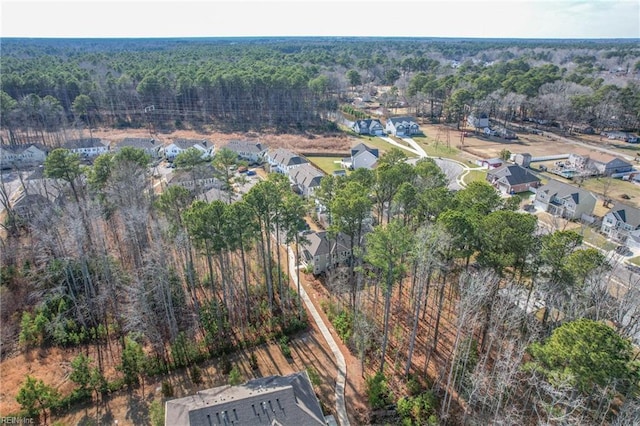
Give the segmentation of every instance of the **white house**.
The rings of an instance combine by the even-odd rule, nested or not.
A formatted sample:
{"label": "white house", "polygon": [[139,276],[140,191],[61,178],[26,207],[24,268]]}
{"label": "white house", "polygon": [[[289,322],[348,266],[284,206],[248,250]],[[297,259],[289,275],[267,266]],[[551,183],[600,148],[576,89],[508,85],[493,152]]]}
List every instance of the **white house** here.
{"label": "white house", "polygon": [[286,149],[279,148],[268,152],[267,157],[272,172],[282,173],[288,176],[292,170],[304,164],[310,163],[307,159]]}
{"label": "white house", "polygon": [[414,118],[410,117],[396,117],[387,119],[386,128],[387,133],[398,137],[415,135],[420,133],[419,126]]}
{"label": "white house", "polygon": [[94,157],[109,152],[109,144],[98,138],[82,138],[78,139],[69,140],[61,146],[67,149],[71,152],[76,153],[84,157]]}
{"label": "white house", "polygon": [[232,140],[224,147],[236,153],[239,158],[254,163],[262,163],[267,153],[268,149],[267,147],[259,142],[243,140]]}
{"label": "white house", "polygon": [[638,239],[640,232],[640,209],[628,206],[621,203],[616,203],[609,213],[604,216],[601,227],[601,231],[611,239],[618,242],[633,246],[635,244],[627,244]]}
{"label": "white house", "polygon": [[183,170],[177,169],[169,174],[163,176],[163,183],[167,186],[171,186],[178,185],[190,190],[200,193],[213,188],[223,189],[224,183],[215,177],[218,173],[211,164],[204,164],[193,170]]}
{"label": "white house", "polygon": [[371,148],[362,143],[360,143],[352,148],[350,157],[343,158],[341,161],[341,166],[348,169],[354,170],[358,168],[366,168],[370,169],[374,167],[378,160],[379,156],[379,150],[375,148]]}
{"label": "white house", "polygon": [[32,145],[16,146],[0,146],[0,168],[5,169],[9,169],[14,167],[29,166],[43,164],[47,154],[45,150],[38,147],[38,146],[31,144]]}
{"label": "white house", "polygon": [[190,148],[195,148],[202,152],[202,159],[210,159],[214,154],[215,147],[209,140],[203,139],[176,139],[164,148],[164,155],[167,159],[172,161],[177,155]]}

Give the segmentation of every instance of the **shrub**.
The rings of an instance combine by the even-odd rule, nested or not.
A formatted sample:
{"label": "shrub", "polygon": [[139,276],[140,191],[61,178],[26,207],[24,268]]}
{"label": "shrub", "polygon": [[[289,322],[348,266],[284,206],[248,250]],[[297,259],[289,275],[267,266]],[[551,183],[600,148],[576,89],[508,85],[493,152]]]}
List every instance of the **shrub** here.
{"label": "shrub", "polygon": [[366,380],[366,390],[369,403],[372,409],[380,409],[385,407],[392,402],[391,394],[385,376],[380,371],[373,376],[369,376]]}
{"label": "shrub", "polygon": [[149,410],[150,422],[152,426],[164,426],[164,420],[165,415],[164,408],[164,404],[157,400],[154,400],[149,406]]}
{"label": "shrub", "polygon": [[289,346],[288,342],[289,340],[287,336],[283,336],[280,338],[279,345],[281,350],[286,359],[290,359],[292,358],[291,349]]}
{"label": "shrub", "polygon": [[174,396],[174,390],[173,386],[168,380],[164,380],[161,385],[162,393],[162,394],[165,398],[169,398]]}
{"label": "shrub", "polygon": [[252,370],[257,370],[258,368],[258,360],[256,355],[253,351],[250,356],[249,363]]}
{"label": "shrub", "polygon": [[402,420],[403,424],[434,425],[438,425],[438,420],[436,414],[436,399],[432,392],[425,392],[417,396],[401,398],[397,403],[397,410]]}
{"label": "shrub", "polygon": [[320,377],[317,371],[314,367],[308,367],[306,370],[310,380],[313,386],[319,386],[322,382]]}
{"label": "shrub", "polygon": [[231,370],[228,376],[228,383],[233,386],[234,386],[238,385],[242,383],[242,375],[239,368],[235,365]]}
{"label": "shrub", "polygon": [[192,365],[189,370],[189,374],[193,384],[201,384],[203,380],[202,379],[202,372],[200,368],[196,365]]}

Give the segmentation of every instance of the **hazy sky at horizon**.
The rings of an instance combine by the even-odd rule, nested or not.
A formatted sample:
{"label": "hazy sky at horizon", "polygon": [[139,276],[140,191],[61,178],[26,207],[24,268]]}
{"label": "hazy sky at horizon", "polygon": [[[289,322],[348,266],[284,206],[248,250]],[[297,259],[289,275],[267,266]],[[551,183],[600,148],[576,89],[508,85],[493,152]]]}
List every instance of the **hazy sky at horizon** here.
{"label": "hazy sky at horizon", "polygon": [[387,0],[298,0],[294,1],[252,0],[221,1],[217,0],[178,1],[158,0],[81,0],[64,1],[48,0],[0,0],[0,36],[7,37],[212,37],[237,36],[397,36],[442,37],[529,38],[640,38],[640,1],[636,0],[403,0],[394,2]]}

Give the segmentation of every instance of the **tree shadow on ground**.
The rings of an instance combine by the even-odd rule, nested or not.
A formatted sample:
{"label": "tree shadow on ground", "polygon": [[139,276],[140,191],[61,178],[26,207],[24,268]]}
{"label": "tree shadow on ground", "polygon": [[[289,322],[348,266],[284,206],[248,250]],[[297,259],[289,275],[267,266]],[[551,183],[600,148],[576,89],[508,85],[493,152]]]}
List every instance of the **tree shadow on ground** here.
{"label": "tree shadow on ground", "polygon": [[125,418],[132,421],[133,424],[150,424],[149,409],[148,404],[139,394],[130,393],[128,397],[126,417]]}

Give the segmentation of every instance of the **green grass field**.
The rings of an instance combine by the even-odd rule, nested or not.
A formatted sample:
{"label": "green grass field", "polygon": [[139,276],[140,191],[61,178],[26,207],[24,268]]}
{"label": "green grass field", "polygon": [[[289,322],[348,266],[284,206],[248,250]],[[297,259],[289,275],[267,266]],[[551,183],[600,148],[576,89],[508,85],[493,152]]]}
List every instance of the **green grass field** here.
{"label": "green grass field", "polygon": [[617,245],[614,243],[608,240],[602,235],[592,228],[586,227],[583,233],[583,238],[585,242],[593,245],[601,249],[606,251],[615,249]]}
{"label": "green grass field", "polygon": [[468,174],[464,176],[464,181],[467,185],[468,184],[475,181],[486,181],[487,171],[488,170],[471,170]]}
{"label": "green grass field", "polygon": [[411,138],[415,141],[424,149],[428,156],[432,156],[448,158],[454,159],[460,161],[466,160],[460,155],[461,151],[453,147],[453,142],[452,140],[449,147],[446,146],[446,141],[441,141],[436,144],[436,142],[433,138],[425,137],[421,137],[420,136]]}
{"label": "green grass field", "polygon": [[[333,157],[311,156],[306,156],[307,159],[317,167],[329,175],[331,175],[334,170],[338,170],[342,169],[340,165],[340,157]],[[335,163],[336,160],[339,163]]]}

